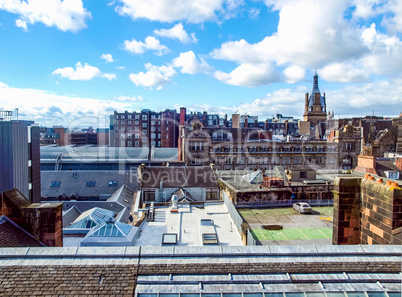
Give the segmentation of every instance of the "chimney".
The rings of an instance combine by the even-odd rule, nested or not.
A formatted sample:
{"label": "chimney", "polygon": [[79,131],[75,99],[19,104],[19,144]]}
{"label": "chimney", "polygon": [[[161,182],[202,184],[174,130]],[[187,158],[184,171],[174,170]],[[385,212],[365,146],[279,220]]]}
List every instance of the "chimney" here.
{"label": "chimney", "polygon": [[232,114],[232,128],[240,128],[240,115],[238,114]]}
{"label": "chimney", "polygon": [[305,113],[309,112],[308,111],[308,96],[309,96],[307,92],[305,95]]}
{"label": "chimney", "polygon": [[181,107],[180,110],[180,125],[184,125],[185,123],[186,113],[186,109],[185,107]]}

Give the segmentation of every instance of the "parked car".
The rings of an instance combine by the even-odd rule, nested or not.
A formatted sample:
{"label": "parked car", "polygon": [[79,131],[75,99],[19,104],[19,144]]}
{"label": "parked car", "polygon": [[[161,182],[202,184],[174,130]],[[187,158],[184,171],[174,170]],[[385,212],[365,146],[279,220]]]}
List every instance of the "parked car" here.
{"label": "parked car", "polygon": [[310,205],[306,203],[302,202],[298,202],[300,203],[294,203],[293,205],[293,209],[294,209],[300,213],[312,213],[312,209]]}

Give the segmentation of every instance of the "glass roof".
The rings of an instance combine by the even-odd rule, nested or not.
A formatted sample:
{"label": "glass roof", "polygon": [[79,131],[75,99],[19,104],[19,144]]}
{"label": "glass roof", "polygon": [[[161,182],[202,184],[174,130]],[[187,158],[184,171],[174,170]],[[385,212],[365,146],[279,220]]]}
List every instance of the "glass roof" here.
{"label": "glass roof", "polygon": [[69,228],[81,228],[90,229],[108,221],[112,221],[116,213],[113,211],[95,207],[81,214],[76,220]]}
{"label": "glass roof", "polygon": [[102,225],[95,231],[91,234],[88,236],[93,237],[126,237],[132,228],[132,226],[130,225],[118,222],[107,222]]}

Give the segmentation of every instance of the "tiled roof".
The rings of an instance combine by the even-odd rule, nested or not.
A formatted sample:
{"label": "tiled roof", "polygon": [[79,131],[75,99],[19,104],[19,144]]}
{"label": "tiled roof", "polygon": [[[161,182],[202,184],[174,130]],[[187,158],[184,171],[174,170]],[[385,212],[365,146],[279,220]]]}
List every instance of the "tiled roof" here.
{"label": "tiled roof", "polygon": [[0,247],[44,247],[45,245],[35,238],[30,234],[22,228],[20,227],[5,216],[0,216]]}
{"label": "tiled roof", "polygon": [[[344,291],[353,292],[369,291],[401,293],[400,282],[401,246],[260,246],[230,247],[226,246],[200,247],[173,246],[171,247],[117,247],[95,248],[84,247],[76,248],[24,248],[0,249],[0,296],[41,296],[45,295],[66,296],[140,296],[145,293],[171,293],[179,297],[179,292],[199,294],[216,293],[239,293],[260,293],[281,292],[337,292],[339,297]],[[356,296],[367,296],[364,292]],[[242,290],[234,292],[234,288]]]}

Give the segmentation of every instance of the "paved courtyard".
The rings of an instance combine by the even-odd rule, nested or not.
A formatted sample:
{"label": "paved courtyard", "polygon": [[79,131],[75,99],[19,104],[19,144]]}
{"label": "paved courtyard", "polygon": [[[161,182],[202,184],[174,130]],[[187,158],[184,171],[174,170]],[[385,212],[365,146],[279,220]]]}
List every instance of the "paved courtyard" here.
{"label": "paved courtyard", "polygon": [[238,209],[239,212],[248,223],[254,236],[264,245],[330,245],[332,242],[332,233],[333,207],[313,207],[313,214],[300,214],[291,208],[259,209]]}

